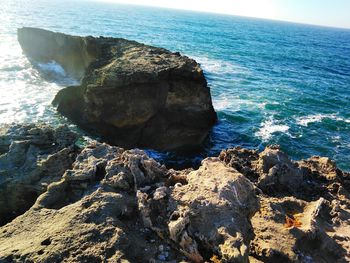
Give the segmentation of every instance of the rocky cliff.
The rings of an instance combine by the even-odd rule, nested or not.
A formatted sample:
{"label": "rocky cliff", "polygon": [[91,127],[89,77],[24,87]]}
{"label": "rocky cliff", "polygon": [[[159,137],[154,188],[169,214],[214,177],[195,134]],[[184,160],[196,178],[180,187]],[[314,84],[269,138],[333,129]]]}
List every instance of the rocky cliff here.
{"label": "rocky cliff", "polygon": [[76,77],[82,76],[81,85],[67,88],[60,91],[54,101],[58,111],[72,120],[86,130],[103,137],[109,143],[129,148],[137,146],[163,150],[195,147],[201,144],[216,120],[216,115],[212,105],[210,91],[201,68],[195,61],[185,56],[162,49],[119,38],[89,37],[77,37],[35,28],[20,28],[18,32],[18,39],[25,54],[36,61],[46,62],[53,60],[61,64],[68,73]]}
{"label": "rocky cliff", "polygon": [[[238,148],[224,150],[218,158],[206,158],[197,170],[189,169],[180,171],[170,170],[155,161],[140,150],[126,150],[93,141],[82,150],[74,150],[74,140],[62,140],[62,134],[67,134],[65,128],[60,128],[58,132],[46,126],[19,126],[3,129],[0,148],[2,152],[0,170],[11,171],[6,165],[14,160],[21,160],[13,171],[22,171],[1,175],[8,185],[16,185],[17,189],[37,187],[41,189],[35,197],[17,202],[28,210],[21,215],[5,217],[7,225],[0,227],[0,262],[216,262],[350,262],[350,174],[339,170],[329,158],[314,157],[300,161],[293,161],[276,146],[267,147],[263,152]],[[15,129],[23,131],[19,137],[12,135]],[[24,150],[19,146],[24,139],[28,139]],[[22,163],[37,164],[28,170]],[[0,202],[6,203],[7,195],[0,195]],[[65,163],[61,157],[72,150]],[[12,208],[2,213],[10,214],[17,209]],[[43,188],[39,182],[48,182]],[[28,176],[34,172],[37,177]]]}

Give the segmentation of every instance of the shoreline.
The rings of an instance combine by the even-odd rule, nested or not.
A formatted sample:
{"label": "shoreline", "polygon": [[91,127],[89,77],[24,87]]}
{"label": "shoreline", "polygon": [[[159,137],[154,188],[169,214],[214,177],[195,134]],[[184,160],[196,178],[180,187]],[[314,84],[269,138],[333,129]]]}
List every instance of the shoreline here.
{"label": "shoreline", "polygon": [[[191,151],[203,147],[216,128],[218,118],[212,103],[211,88],[199,63],[178,53],[121,38],[73,36],[36,28],[20,28],[18,32],[18,41],[32,64],[59,62],[62,71],[81,79],[80,83],[66,87],[58,92],[53,102],[59,112],[83,131],[80,135],[66,125],[54,127],[44,123],[0,125],[0,262],[148,262],[152,263],[201,262],[337,262],[350,261],[350,173],[337,167],[336,162],[327,157],[313,156],[309,158],[293,160],[277,145],[268,145],[262,149],[252,149],[241,147],[227,147],[215,156],[196,160],[200,165],[177,169],[164,165],[153,158],[158,153],[168,155],[171,151],[176,155],[181,150]],[[290,127],[276,119],[265,116],[256,132],[262,137],[276,133],[288,133]],[[295,120],[303,127],[326,120],[339,117],[329,114],[309,116]],[[87,133],[99,136],[100,140],[86,139]],[[348,124],[345,116],[341,121]],[[148,148],[159,150],[142,150]]]}

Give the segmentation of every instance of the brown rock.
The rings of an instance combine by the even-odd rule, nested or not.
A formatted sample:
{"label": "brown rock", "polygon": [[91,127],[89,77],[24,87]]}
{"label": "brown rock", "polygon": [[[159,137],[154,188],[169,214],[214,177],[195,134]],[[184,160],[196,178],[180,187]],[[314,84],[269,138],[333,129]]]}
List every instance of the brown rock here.
{"label": "brown rock", "polygon": [[153,193],[138,192],[139,204],[145,223],[161,236],[168,237],[177,244],[185,255],[194,262],[202,262],[209,259],[214,255],[219,255],[221,262],[248,262],[248,252],[249,242],[253,238],[253,234],[249,218],[258,210],[259,204],[255,194],[253,185],[243,176],[235,170],[226,167],[216,158],[204,159],[200,168],[186,175],[187,183],[181,186],[168,188],[168,194],[161,199],[158,196],[159,188]]}
{"label": "brown rock", "polygon": [[54,101],[58,111],[88,131],[101,136],[110,143],[124,147],[144,147],[163,150],[169,150],[179,148],[192,148],[201,144],[217,119],[212,104],[210,92],[202,70],[195,61],[185,56],[162,49],[119,38],[111,38],[77,37],[35,28],[20,28],[18,32],[18,39],[26,55],[37,61],[46,62],[54,60],[61,64],[66,71],[76,77],[83,77],[80,86],[66,88],[59,92]]}
{"label": "brown rock", "polygon": [[277,146],[270,146],[259,154],[255,151],[238,148],[223,151],[220,155],[221,160],[230,166],[236,167],[252,180],[260,190],[259,196],[261,204],[260,211],[253,216],[252,221],[255,237],[250,246],[250,253],[253,258],[265,262],[350,262],[349,244],[350,238],[350,205],[349,184],[350,174],[339,170],[333,161],[322,157],[315,157],[297,162],[292,161]]}

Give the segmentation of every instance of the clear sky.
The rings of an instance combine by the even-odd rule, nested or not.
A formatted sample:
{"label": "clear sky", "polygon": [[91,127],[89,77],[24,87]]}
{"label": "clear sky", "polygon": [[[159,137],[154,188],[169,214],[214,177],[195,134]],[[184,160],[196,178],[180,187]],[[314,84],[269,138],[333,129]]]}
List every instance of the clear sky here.
{"label": "clear sky", "polygon": [[126,3],[130,4],[154,6],[190,10],[210,12],[246,16],[272,19],[328,26],[350,28],[350,0],[191,0],[105,0],[98,0],[100,1]]}

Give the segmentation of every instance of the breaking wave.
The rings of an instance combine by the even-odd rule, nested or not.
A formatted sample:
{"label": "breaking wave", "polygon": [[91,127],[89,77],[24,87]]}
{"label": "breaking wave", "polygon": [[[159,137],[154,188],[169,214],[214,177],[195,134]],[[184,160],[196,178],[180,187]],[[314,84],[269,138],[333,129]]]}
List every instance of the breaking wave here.
{"label": "breaking wave", "polygon": [[262,123],[259,129],[255,134],[256,136],[260,138],[264,141],[266,142],[267,141],[271,138],[273,134],[278,132],[283,133],[287,133],[290,127],[287,125],[280,123],[276,121],[272,118],[269,118]]}
{"label": "breaking wave", "polygon": [[312,115],[304,116],[296,118],[296,123],[299,125],[303,126],[307,126],[312,123],[322,122],[322,120],[327,119],[329,119],[337,121],[343,121],[347,123],[350,123],[350,119],[345,119],[340,117],[335,114],[314,114],[316,115]]}

